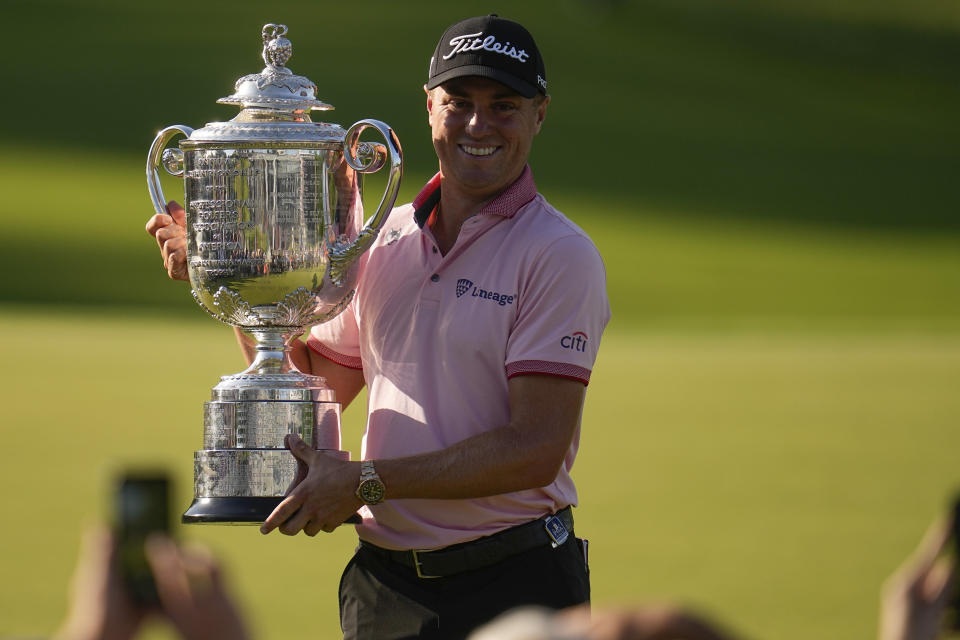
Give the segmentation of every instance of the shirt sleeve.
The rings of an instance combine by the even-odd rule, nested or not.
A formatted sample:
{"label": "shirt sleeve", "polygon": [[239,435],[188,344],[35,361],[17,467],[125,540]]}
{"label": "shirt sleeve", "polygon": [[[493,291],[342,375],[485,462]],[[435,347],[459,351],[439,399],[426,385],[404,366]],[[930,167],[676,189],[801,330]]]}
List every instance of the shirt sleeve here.
{"label": "shirt sleeve", "polygon": [[356,313],[356,296],[345,310],[331,320],[312,327],[306,345],[313,351],[340,365],[354,369],[362,369],[359,334],[359,329]]}
{"label": "shirt sleeve", "polygon": [[508,378],[529,374],[552,375],[578,380],[587,385],[596,358],[602,333],[611,315],[606,289],[606,276],[603,262],[595,246],[586,236],[570,235],[556,240],[541,252],[523,277],[517,318],[508,340],[505,365]]}

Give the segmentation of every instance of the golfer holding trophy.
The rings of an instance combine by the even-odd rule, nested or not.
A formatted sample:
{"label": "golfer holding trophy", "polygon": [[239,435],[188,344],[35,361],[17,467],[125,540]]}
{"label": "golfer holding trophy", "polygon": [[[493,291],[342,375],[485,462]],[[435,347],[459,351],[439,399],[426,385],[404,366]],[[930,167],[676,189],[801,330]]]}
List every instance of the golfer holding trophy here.
{"label": "golfer holding trophy", "polygon": [[[603,261],[589,237],[538,193],[528,158],[550,103],[543,57],[528,30],[515,22],[492,15],[467,19],[448,27],[438,41],[424,43],[426,114],[440,168],[412,202],[392,209],[401,168],[400,148],[388,126],[368,119],[345,130],[306,119],[307,108],[322,108],[311,84],[282,68],[291,50],[280,26],[265,26],[265,71],[241,79],[229,101],[245,107],[232,122],[211,124],[197,131],[175,126],[158,134],[146,166],[156,213],[146,226],[158,243],[170,277],[190,280],[198,303],[214,316],[245,332],[240,343],[251,369],[222,379],[205,411],[205,449],[196,453],[196,499],[184,520],[212,522],[262,521],[261,532],[316,535],[358,515],[359,546],[340,580],[340,620],[345,639],[460,638],[505,610],[524,604],[561,608],[589,601],[587,542],[575,535],[572,509],[579,498],[570,474],[579,446],[583,403],[604,328],[610,317]],[[339,402],[348,404],[366,386],[368,401],[360,463],[339,452]],[[360,225],[360,174],[389,166],[387,193],[368,223]],[[164,200],[155,184],[159,164],[186,178],[185,210]],[[360,129],[379,130],[386,143],[358,143]],[[162,150],[177,131],[187,136],[178,150]],[[312,324],[306,343],[293,338]]]}

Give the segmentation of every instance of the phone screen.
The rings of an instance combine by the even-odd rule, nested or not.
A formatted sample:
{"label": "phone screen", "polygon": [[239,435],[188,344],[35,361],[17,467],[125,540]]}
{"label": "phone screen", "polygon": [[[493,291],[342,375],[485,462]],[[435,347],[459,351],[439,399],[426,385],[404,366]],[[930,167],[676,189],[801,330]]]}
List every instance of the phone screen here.
{"label": "phone screen", "polygon": [[144,543],[152,532],[169,532],[169,483],[167,477],[162,475],[128,475],[121,477],[117,490],[115,507],[119,564],[123,576],[133,598],[142,604],[157,604],[157,594],[152,574],[144,552]]}

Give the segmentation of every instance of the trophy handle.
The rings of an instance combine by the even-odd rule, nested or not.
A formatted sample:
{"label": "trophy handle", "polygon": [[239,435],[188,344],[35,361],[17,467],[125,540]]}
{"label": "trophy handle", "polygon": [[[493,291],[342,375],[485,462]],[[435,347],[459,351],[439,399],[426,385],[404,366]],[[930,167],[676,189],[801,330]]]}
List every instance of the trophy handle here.
{"label": "trophy handle", "polygon": [[[378,171],[389,161],[389,171],[386,188],[376,212],[364,223],[364,227],[353,242],[334,247],[330,252],[330,279],[340,287],[347,270],[354,262],[375,240],[388,215],[396,201],[403,171],[402,152],[398,138],[392,129],[382,121],[371,119],[364,119],[355,123],[347,130],[343,144],[344,158],[347,164],[354,170],[360,173],[372,173]],[[359,137],[364,130],[371,127],[377,129],[384,138],[386,144],[359,143]]]}
{"label": "trophy handle", "polygon": [[182,125],[174,125],[165,128],[158,133],[152,143],[148,155],[146,166],[146,174],[148,189],[156,212],[160,214],[166,213],[166,201],[161,188],[159,173],[157,169],[162,163],[167,172],[177,177],[183,176],[183,155],[180,149],[164,149],[168,142],[178,133],[188,137],[194,132],[192,128]]}

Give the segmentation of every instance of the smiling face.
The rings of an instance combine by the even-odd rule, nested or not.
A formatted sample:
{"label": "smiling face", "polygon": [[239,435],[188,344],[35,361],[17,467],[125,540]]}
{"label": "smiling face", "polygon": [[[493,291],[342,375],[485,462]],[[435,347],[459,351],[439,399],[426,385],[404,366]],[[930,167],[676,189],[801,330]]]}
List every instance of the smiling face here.
{"label": "smiling face", "polygon": [[483,77],[467,77],[449,81],[427,93],[427,106],[434,147],[439,160],[445,193],[450,189],[477,200],[487,200],[502,192],[520,176],[526,164],[533,138],[541,129],[549,97],[525,98],[498,82]]}

